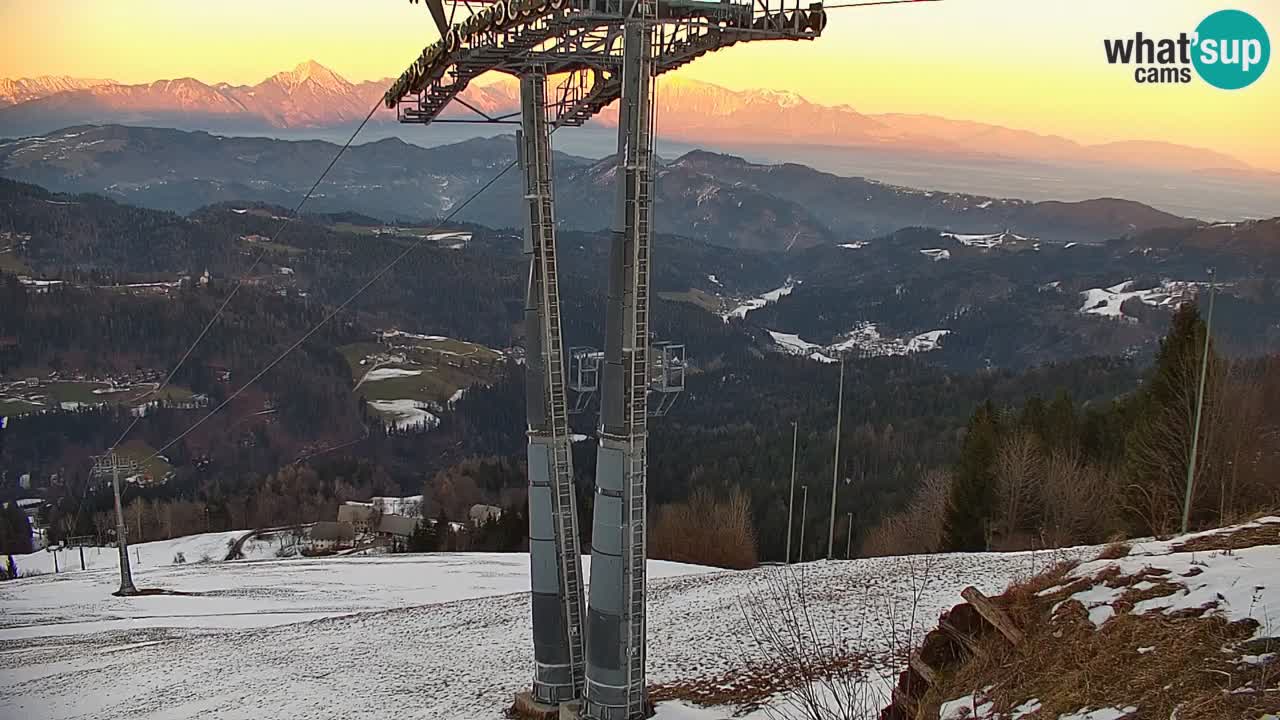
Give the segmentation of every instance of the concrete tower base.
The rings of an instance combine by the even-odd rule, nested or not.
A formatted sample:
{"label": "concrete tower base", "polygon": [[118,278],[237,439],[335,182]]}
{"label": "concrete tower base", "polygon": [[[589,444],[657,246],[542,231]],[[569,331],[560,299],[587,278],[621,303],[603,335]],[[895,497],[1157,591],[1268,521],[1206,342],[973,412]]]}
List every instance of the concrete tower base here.
{"label": "concrete tower base", "polygon": [[[551,705],[538,702],[534,699],[531,691],[516,692],[512,709],[512,716],[528,720],[558,720],[562,717],[561,706]],[[576,713],[573,717],[577,718]]]}

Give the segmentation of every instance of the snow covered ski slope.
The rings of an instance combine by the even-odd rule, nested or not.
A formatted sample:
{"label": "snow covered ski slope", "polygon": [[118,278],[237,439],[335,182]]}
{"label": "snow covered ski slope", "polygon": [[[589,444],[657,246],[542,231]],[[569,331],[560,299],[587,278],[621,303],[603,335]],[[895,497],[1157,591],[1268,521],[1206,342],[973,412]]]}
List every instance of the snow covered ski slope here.
{"label": "snow covered ski slope", "polygon": [[[28,578],[0,585],[0,707],[23,719],[240,718],[263,720],[306,718],[499,718],[515,692],[528,684],[532,659],[526,554],[430,554],[344,558],[242,561],[139,568],[134,577],[139,587],[163,588],[192,594],[123,599],[110,596],[117,582],[112,568]],[[712,677],[741,667],[751,645],[739,601],[776,568],[734,572],[651,560],[649,673],[654,683]],[[868,598],[901,597],[914,592],[897,558],[806,564],[804,574],[828,611],[848,624],[863,623],[874,638],[882,612],[862,606]],[[1062,558],[1061,553],[931,555],[929,581],[918,614],[928,624],[971,583],[991,593]],[[660,707],[660,718],[729,717],[731,709],[704,710],[670,702]]]}

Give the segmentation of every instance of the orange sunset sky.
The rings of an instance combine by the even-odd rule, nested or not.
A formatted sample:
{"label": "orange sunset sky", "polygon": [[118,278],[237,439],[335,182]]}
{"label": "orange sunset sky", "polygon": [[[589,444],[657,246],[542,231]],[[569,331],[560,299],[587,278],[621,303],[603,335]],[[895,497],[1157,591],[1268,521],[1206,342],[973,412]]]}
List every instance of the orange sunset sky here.
{"label": "orange sunset sky", "polygon": [[[815,102],[850,105],[862,112],[926,113],[1061,135],[1084,142],[1136,139],[1169,141],[1227,152],[1255,166],[1280,171],[1280,67],[1271,67],[1254,85],[1239,91],[1219,91],[1196,79],[1191,85],[1138,85],[1130,68],[1106,64],[1102,39],[1130,36],[1139,29],[1150,37],[1189,32],[1210,12],[1229,7],[1251,12],[1268,30],[1274,45],[1280,33],[1280,0],[1232,0],[1227,4],[1188,0],[946,0],[937,2],[832,11],[826,34],[814,43],[756,43],[708,55],[680,72],[684,76],[739,89],[758,87],[793,90]],[[435,35],[425,7],[398,0],[222,0],[218,2],[7,0],[0,5],[0,78],[55,74],[135,82],[189,76],[208,82],[252,83],[313,58],[355,81],[397,75]]]}

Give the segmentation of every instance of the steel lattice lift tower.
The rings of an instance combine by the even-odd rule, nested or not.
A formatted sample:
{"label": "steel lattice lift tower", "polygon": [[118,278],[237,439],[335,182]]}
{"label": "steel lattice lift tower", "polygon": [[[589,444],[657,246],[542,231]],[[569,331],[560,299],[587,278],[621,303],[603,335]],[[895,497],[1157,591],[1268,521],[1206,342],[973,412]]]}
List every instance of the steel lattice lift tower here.
{"label": "steel lattice lift tower", "polygon": [[[645,716],[646,566],[646,477],[648,416],[665,413],[683,386],[684,346],[650,342],[650,254],[653,224],[654,78],[711,51],[754,40],[804,40],[819,37],[827,22],[822,3],[797,0],[518,0],[455,1],[426,0],[441,36],[395,81],[384,97],[401,122],[520,122],[517,142],[526,217],[524,252],[530,257],[525,314],[532,615],[535,665],[532,692],[523,700],[545,706],[563,705],[593,720],[634,720]],[[557,268],[551,133],[557,127],[578,126],[613,102],[619,100],[617,190],[609,259],[604,352],[563,348]],[[600,402],[590,593],[585,609],[568,420],[570,391],[577,393],[576,411],[598,390]],[[496,117],[483,113],[457,96],[479,75],[496,70],[520,78],[521,112]],[[469,120],[438,117],[451,101],[475,113]],[[554,94],[547,95],[548,76],[562,77]]]}

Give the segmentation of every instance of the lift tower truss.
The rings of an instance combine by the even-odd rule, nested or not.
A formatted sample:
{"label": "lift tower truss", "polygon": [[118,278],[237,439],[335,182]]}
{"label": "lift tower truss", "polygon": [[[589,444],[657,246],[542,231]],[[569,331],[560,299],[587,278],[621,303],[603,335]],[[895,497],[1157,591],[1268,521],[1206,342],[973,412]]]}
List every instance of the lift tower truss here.
{"label": "lift tower truss", "polygon": [[[517,0],[453,2],[426,0],[441,36],[392,85],[383,98],[404,123],[458,122],[519,123],[518,148],[526,217],[525,249],[530,265],[525,308],[531,574],[535,660],[533,700],[547,705],[581,700],[583,715],[594,720],[636,720],[645,717],[647,417],[664,413],[683,386],[684,346],[650,342],[650,254],[653,226],[654,78],[712,51],[755,40],[807,40],[819,37],[827,22],[822,3],[797,0]],[[561,332],[550,136],[554,128],[580,125],[615,101],[619,102],[616,202],[609,259],[604,351],[565,354]],[[599,392],[600,408],[590,594],[584,609],[566,391],[567,383],[577,392]],[[459,97],[475,78],[493,70],[520,77],[521,111],[494,116]],[[441,116],[451,103],[473,114]],[[549,75],[563,78],[553,93],[546,91]],[[574,374],[567,378],[568,365],[576,361]],[[647,396],[659,392],[652,408]]]}
{"label": "lift tower truss", "polygon": [[546,74],[536,70],[521,76],[522,130],[517,136],[526,216],[525,252],[530,258],[525,313],[526,346],[526,376],[532,604],[535,651],[534,700],[555,705],[580,697],[584,676],[583,589],[566,391],[566,362],[562,339],[557,266],[550,137],[545,108]]}
{"label": "lift tower truss", "polygon": [[588,719],[611,720],[644,717],[646,610],[646,506],[650,260],[652,230],[653,96],[653,21],[656,16],[655,0],[638,0],[637,13],[624,23],[622,89],[618,117],[618,167],[615,215],[609,260],[596,491],[593,516],[592,581],[588,620],[589,651],[584,709]]}

